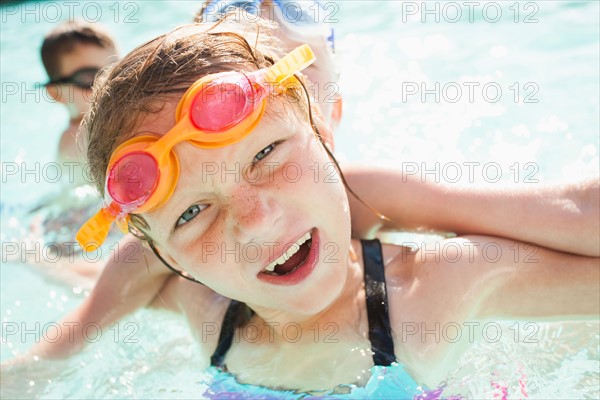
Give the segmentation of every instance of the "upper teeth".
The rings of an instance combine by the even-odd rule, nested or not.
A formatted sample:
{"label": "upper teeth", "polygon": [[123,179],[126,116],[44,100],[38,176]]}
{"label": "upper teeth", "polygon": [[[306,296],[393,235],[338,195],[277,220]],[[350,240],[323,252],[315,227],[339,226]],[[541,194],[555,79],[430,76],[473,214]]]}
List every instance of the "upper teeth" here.
{"label": "upper teeth", "polygon": [[276,265],[281,265],[291,258],[300,248],[301,245],[311,238],[310,232],[308,232],[304,235],[293,244],[289,247],[287,251],[275,260],[268,265],[265,270],[272,272],[274,271]]}

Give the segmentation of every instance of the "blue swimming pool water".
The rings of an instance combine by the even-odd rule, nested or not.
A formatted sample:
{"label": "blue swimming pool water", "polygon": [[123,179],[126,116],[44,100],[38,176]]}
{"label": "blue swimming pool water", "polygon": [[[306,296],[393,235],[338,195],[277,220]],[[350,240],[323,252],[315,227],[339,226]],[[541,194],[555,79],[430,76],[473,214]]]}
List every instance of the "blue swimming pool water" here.
{"label": "blue swimming pool water", "polygon": [[[437,3],[429,1],[430,14],[415,13],[415,6],[422,11],[422,2],[376,1],[342,1],[328,8],[336,33],[345,116],[337,134],[337,153],[342,162],[357,161],[397,167],[446,183],[492,185],[568,181],[599,172],[599,3],[564,1],[480,2],[471,19],[465,2]],[[3,244],[18,233],[23,210],[39,201],[43,195],[61,190],[47,166],[54,160],[57,141],[68,119],[65,110],[52,103],[33,84],[46,80],[38,55],[44,33],[53,27],[57,16],[68,19],[70,6],[73,15],[103,22],[116,36],[123,54],[143,41],[191,19],[199,2],[143,2],[80,2],[76,7],[62,2],[31,2],[15,7],[2,6],[0,69],[2,84],[0,119],[2,174],[1,211]],[[236,398],[243,392],[251,396],[286,397],[283,393],[237,385],[232,377],[210,371],[204,374],[194,367],[195,347],[183,322],[179,318],[156,311],[142,310],[108,332],[93,346],[63,365],[65,371],[56,378],[57,365],[44,365],[24,379],[20,396],[31,397],[35,392],[43,397],[180,398],[221,395]],[[504,390],[512,398],[598,398],[598,323],[540,324],[536,345],[513,340],[515,331],[510,324],[503,326],[504,338],[497,343],[478,343],[469,350],[445,382],[445,397],[456,393],[470,398],[501,397]],[[41,279],[38,274],[13,263],[1,263],[1,313],[4,323],[43,327],[77,305],[87,293],[83,289],[64,289]],[[375,374],[366,388],[349,388],[352,397],[409,397],[421,393],[400,368],[388,370],[385,376]],[[3,324],[2,361],[31,346],[36,335],[8,336]],[[123,340],[137,326],[134,343]],[[457,8],[463,16],[455,23]],[[503,15],[494,23],[499,8]]]}

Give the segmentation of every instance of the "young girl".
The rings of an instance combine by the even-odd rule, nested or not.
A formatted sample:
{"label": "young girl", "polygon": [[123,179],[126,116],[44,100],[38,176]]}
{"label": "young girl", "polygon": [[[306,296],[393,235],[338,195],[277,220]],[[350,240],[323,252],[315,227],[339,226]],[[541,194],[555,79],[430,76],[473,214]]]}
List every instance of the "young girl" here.
{"label": "young girl", "polygon": [[[598,184],[593,182],[564,186],[515,188],[498,190],[466,188],[436,184],[398,170],[388,170],[345,165],[343,169],[348,186],[372,207],[367,207],[350,194],[349,199],[352,222],[352,237],[372,238],[378,229],[402,230],[411,229],[446,231],[462,234],[481,234],[511,238],[577,254],[597,256],[600,252],[598,241]],[[141,306],[152,305],[163,306],[157,295],[171,274],[149,249],[144,248],[136,238],[128,235],[119,244],[114,252],[122,257],[109,257],[104,268],[104,263],[90,263],[80,259],[72,260],[63,258],[60,263],[48,263],[42,271],[55,273],[90,267],[103,275],[89,297],[75,310],[65,317],[64,321],[77,322],[82,326],[89,322],[99,324],[104,329]],[[310,93],[318,93],[320,115],[333,127],[337,124],[341,115],[340,101],[322,101],[332,97],[331,88],[336,87],[337,75],[333,55],[327,40],[331,28],[325,24],[298,20],[299,15],[312,15],[310,10],[319,5],[306,2],[290,4],[285,1],[243,2],[254,11],[262,7],[261,14],[285,25],[275,33],[282,41],[283,49],[290,50],[307,41],[318,59],[303,71],[310,81],[308,88]],[[43,343],[31,351],[48,357],[61,357],[79,350],[86,341],[76,340],[63,342]],[[198,16],[198,20],[209,20],[221,18],[224,11],[239,3],[222,5],[211,1]],[[286,20],[284,10],[296,10],[297,6],[309,7],[304,12]],[[333,149],[332,130],[323,129],[322,134]],[[386,220],[379,219],[371,208],[375,208],[390,218]],[[255,21],[256,16],[248,16],[246,20]],[[75,279],[75,284],[82,285],[81,279]],[[297,25],[290,26],[290,21],[298,21]],[[330,165],[322,173],[331,172]],[[72,242],[72,232],[66,241]],[[239,11],[234,11],[234,15],[241,15]]]}
{"label": "young girl", "polygon": [[[100,241],[113,220],[145,240],[163,261],[183,276],[169,279],[158,295],[164,304],[185,314],[204,354],[203,364],[223,366],[242,382],[299,391],[329,390],[340,384],[366,383],[371,366],[403,362],[419,382],[436,385],[466,344],[440,341],[433,335],[415,334],[414,328],[430,331],[449,324],[477,326],[477,321],[496,318],[543,318],[598,316],[598,259],[536,248],[505,239],[474,236],[444,240],[433,252],[352,239],[347,195],[340,174],[333,179],[315,179],[311,167],[333,162],[321,136],[329,129],[313,108],[296,74],[311,61],[310,51],[303,47],[274,66],[278,54],[268,46],[268,33],[262,24],[253,25],[240,35],[241,26],[223,23],[208,31],[202,26],[185,26],[137,48],[103,78],[86,125],[90,145],[88,155],[99,188],[105,193],[106,207],[80,231],[79,240],[91,249]],[[257,340],[233,340],[237,332],[251,326]],[[320,340],[306,333],[316,331]]]}

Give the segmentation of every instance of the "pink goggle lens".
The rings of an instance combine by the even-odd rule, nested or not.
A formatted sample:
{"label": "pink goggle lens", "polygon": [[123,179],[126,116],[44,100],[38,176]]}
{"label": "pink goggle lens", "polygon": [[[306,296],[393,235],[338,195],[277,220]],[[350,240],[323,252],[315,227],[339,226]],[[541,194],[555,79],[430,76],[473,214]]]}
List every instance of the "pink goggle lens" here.
{"label": "pink goggle lens", "polygon": [[250,84],[243,87],[236,83],[219,82],[208,86],[201,91],[193,102],[190,113],[190,117],[195,127],[203,131],[216,133],[224,131],[239,123],[249,114],[253,107],[253,94]]}
{"label": "pink goggle lens", "polygon": [[160,173],[157,161],[150,154],[142,152],[133,152],[126,155],[114,163],[107,180],[107,190],[111,198],[120,205],[126,208],[122,211],[128,212],[132,211],[137,207],[143,205],[156,189],[158,182]]}

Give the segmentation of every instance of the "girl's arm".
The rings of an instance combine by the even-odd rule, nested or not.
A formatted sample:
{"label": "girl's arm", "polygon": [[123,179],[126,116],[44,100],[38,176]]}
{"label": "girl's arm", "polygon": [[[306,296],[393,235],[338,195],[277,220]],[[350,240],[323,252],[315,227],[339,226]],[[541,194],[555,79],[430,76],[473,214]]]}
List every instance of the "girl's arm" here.
{"label": "girl's arm", "polygon": [[30,349],[27,354],[12,362],[17,363],[29,360],[34,356],[47,359],[59,359],[67,357],[81,350],[86,343],[83,328],[90,324],[96,324],[103,328],[109,326],[131,312],[150,304],[159,292],[171,274],[149,250],[143,246],[140,241],[129,234],[119,242],[119,251],[112,252],[95,286],[88,297],[73,311],[66,316],[58,323],[61,327],[61,331],[70,333],[61,335],[59,339],[53,342],[41,341]]}
{"label": "girl's arm", "polygon": [[[597,320],[600,315],[600,258],[573,255],[538,247],[527,246],[520,243],[504,243],[499,240],[499,249],[510,254],[503,260],[509,267],[493,280],[495,288],[477,308],[476,316],[480,319],[519,319],[544,321],[553,320],[593,319]],[[519,257],[510,248],[517,248],[522,251]]]}
{"label": "girl's arm", "polygon": [[430,230],[452,232],[459,234],[480,234],[509,238],[575,254],[600,257],[600,190],[598,180],[594,179],[566,185],[545,186],[538,184],[525,184],[512,188],[487,188],[463,187],[420,180],[421,176],[405,174],[401,171],[358,166],[343,167],[344,174],[350,186],[366,203],[391,219],[387,222],[380,219],[370,210],[349,194],[352,219],[352,228],[354,237],[372,236],[379,229],[400,230]]}
{"label": "girl's arm", "polygon": [[525,320],[529,322],[574,319],[598,319],[600,312],[600,258],[574,255],[509,240],[483,236],[469,236],[439,241],[437,246],[427,246],[403,256],[403,262],[395,266],[388,283],[392,296],[391,315],[400,353],[421,380],[429,384],[440,382],[470,344],[485,337],[482,327],[492,320]]}
{"label": "girl's arm", "polygon": [[[8,397],[20,397],[25,396],[33,398],[39,395],[43,396],[46,384],[60,374],[66,364],[57,361],[80,351],[87,344],[84,328],[90,324],[96,324],[106,332],[105,328],[137,309],[152,303],[172,273],[160,264],[159,260],[136,239],[128,236],[119,242],[119,251],[112,253],[96,285],[87,298],[73,311],[58,322],[62,333],[56,341],[46,341],[47,336],[53,338],[52,333],[42,336],[39,342],[23,355],[6,361],[1,364],[2,378],[2,393]],[[32,378],[37,383],[33,387],[28,384]]]}

